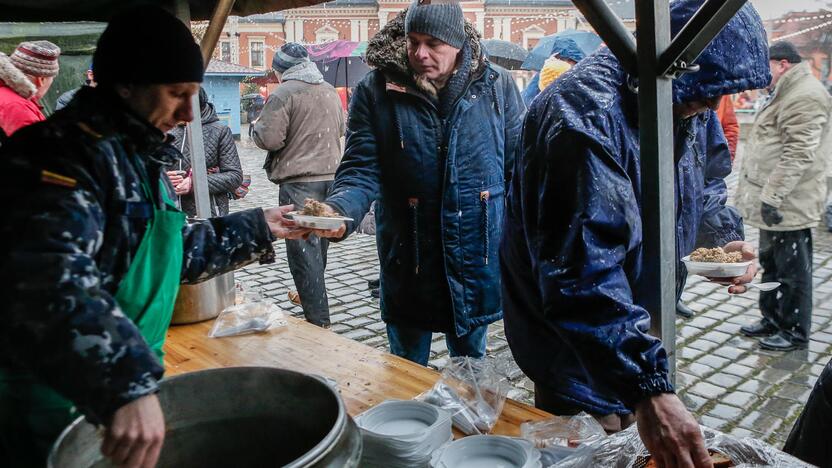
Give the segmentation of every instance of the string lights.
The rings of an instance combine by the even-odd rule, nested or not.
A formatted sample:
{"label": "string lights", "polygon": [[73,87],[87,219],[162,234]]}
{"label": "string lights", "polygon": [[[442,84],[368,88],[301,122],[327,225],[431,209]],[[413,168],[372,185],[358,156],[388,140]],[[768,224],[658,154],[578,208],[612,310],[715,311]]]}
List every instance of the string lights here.
{"label": "string lights", "polygon": [[832,25],[832,20],[820,24],[781,36],[771,40],[771,42],[775,42],[783,40],[788,39],[810,32],[824,28]]}

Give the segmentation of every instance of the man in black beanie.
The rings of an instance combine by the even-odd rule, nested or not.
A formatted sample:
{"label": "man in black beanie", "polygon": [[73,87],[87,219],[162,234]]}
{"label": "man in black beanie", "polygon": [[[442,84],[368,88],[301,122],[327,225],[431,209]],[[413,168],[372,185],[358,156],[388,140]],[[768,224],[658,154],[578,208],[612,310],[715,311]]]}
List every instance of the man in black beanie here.
{"label": "man in black beanie", "polygon": [[0,312],[0,458],[14,467],[43,466],[50,446],[62,429],[80,415],[105,428],[102,452],[119,466],[151,467],[156,465],[165,433],[164,418],[156,394],[163,372],[162,347],[180,282],[196,283],[256,261],[274,261],[274,238],[293,238],[305,235],[282,216],[294,207],[255,209],[189,224],[172,201],[176,195],[163,171],[182,156],[165,141],[165,133],[181,121],[192,121],[191,99],[202,81],[203,67],[200,51],[184,23],[157,7],[137,7],[114,17],[100,38],[92,66],[99,86],[79,90],[72,102],[49,119],[16,132],[0,149],[0,191],[11,203],[0,231],[4,240],[0,254],[0,294],[7,300]]}

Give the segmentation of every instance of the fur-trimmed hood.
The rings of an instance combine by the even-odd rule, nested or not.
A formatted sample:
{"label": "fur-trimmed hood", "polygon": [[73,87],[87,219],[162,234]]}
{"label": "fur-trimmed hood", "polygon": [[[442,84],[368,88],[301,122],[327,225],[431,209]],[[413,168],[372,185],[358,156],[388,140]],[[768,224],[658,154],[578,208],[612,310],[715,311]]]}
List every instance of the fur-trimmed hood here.
{"label": "fur-trimmed hood", "polygon": [[37,91],[35,85],[29,80],[25,74],[15,67],[10,58],[5,54],[0,52],[0,80],[20,96],[25,99],[30,99]]}
{"label": "fur-trimmed hood", "polygon": [[[368,64],[381,70],[386,76],[409,77],[421,88],[435,94],[435,90],[426,87],[424,81],[419,79],[415,74],[409,63],[406,48],[406,37],[404,25],[404,19],[408,9],[401,12],[374,36],[368,43],[366,55]],[[476,75],[486,66],[487,62],[482,50],[481,37],[472,24],[465,20],[465,30],[471,50],[471,55],[473,62],[471,69],[471,74]]]}

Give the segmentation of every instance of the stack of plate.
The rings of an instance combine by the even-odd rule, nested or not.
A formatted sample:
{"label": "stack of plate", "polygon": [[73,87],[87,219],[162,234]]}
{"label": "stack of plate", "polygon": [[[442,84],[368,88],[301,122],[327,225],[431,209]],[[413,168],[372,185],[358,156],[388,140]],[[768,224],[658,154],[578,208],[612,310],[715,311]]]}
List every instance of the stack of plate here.
{"label": "stack of plate", "polygon": [[466,437],[455,441],[436,451],[430,462],[431,468],[480,468],[484,467],[503,468],[541,468],[541,456],[539,451],[527,440],[501,436],[480,435]]}
{"label": "stack of plate", "polygon": [[426,403],[418,401],[398,401],[390,400],[371,408],[354,419],[361,429],[364,444],[361,463],[361,467],[427,467],[434,451],[452,439],[452,428],[450,414],[443,410]]}

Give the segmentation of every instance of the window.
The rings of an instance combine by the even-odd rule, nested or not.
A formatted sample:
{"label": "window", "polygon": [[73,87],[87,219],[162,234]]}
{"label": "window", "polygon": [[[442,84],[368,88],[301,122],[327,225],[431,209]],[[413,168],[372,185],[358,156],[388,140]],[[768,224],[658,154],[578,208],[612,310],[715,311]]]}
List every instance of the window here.
{"label": "window", "polygon": [[527,50],[531,50],[539,41],[545,34],[545,30],[537,25],[533,25],[523,30],[522,34],[523,42],[523,48]]}
{"label": "window", "polygon": [[316,43],[322,43],[334,41],[339,40],[339,34],[338,30],[329,25],[325,25],[325,26],[315,31]]}
{"label": "window", "polygon": [[220,60],[227,62],[232,62],[231,55],[231,41],[220,41]]}
{"label": "window", "polygon": [[250,66],[253,68],[263,68],[265,65],[264,46],[264,42],[260,40],[253,40],[249,42]]}

